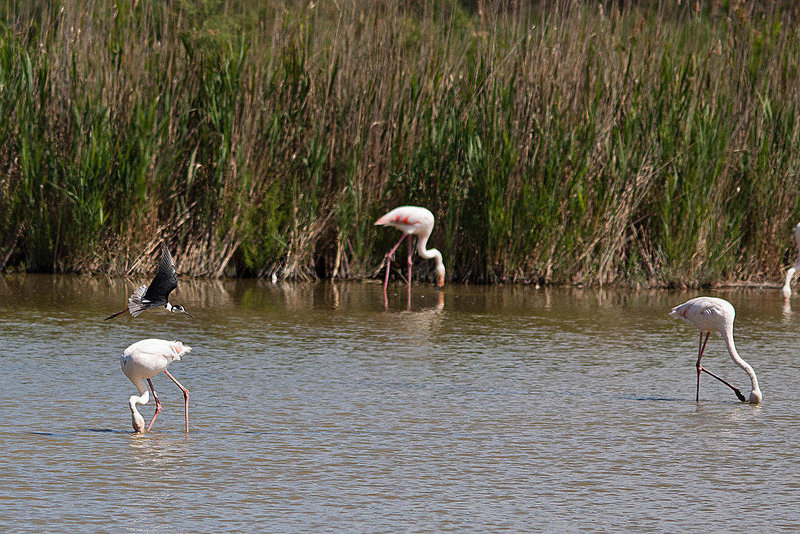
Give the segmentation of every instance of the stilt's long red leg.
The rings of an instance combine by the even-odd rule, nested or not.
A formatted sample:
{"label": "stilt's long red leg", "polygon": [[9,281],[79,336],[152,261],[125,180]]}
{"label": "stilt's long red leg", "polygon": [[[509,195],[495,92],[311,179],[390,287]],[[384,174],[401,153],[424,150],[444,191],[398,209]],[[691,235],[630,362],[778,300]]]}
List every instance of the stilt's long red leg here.
{"label": "stilt's long red leg", "polygon": [[185,404],[185,426],[187,435],[189,431],[188,424],[188,403],[189,393],[187,389],[179,382],[167,371],[165,370],[165,374],[182,390],[184,398]]}
{"label": "stilt's long red leg", "polygon": [[149,432],[153,425],[157,417],[162,410],[162,406],[158,398],[153,385],[150,379],[148,377],[147,381],[152,392],[156,405],[155,413],[146,431]]}
{"label": "stilt's long red leg", "polygon": [[128,311],[128,310],[127,306],[126,308],[112,315],[105,318],[104,320],[107,320],[112,319]]}

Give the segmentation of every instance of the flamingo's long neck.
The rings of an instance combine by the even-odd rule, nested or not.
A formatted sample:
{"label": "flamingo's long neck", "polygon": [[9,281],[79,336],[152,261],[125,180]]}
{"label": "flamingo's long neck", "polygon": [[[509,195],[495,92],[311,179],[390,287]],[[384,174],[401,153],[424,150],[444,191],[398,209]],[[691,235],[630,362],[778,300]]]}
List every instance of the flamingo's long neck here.
{"label": "flamingo's long neck", "polygon": [[795,227],[793,232],[795,240],[798,253],[796,263],[800,263],[800,223],[798,223]]}
{"label": "flamingo's long neck", "polygon": [[790,298],[791,294],[791,282],[794,275],[796,271],[796,266],[792,266],[794,267],[789,268],[786,274],[785,284],[782,289],[782,294],[786,299]]}
{"label": "flamingo's long neck", "polygon": [[435,259],[435,268],[437,275],[437,284],[441,287],[444,283],[445,269],[441,252],[434,248],[430,249],[426,249],[427,242],[430,234],[419,237],[417,243],[417,250],[420,256],[424,259]]}
{"label": "flamingo's long neck", "polygon": [[757,377],[752,367],[743,359],[739,355],[736,349],[733,336],[733,329],[732,325],[728,325],[728,327],[722,332],[722,336],[731,358],[735,363],[747,373],[751,380],[751,389],[749,401],[752,404],[757,404],[761,402],[762,398],[762,394],[758,382]]}
{"label": "flamingo's long neck", "polygon": [[424,259],[435,259],[437,263],[437,266],[443,263],[441,252],[434,248],[430,249],[426,249],[427,242],[429,238],[429,235],[424,235],[419,237],[417,244],[417,249],[420,256]]}
{"label": "flamingo's long neck", "polygon": [[133,429],[139,433],[145,433],[145,422],[143,417],[138,411],[136,407],[137,404],[147,404],[149,401],[149,392],[144,383],[144,380],[140,379],[133,382],[140,394],[139,396],[133,395],[129,398],[129,405],[131,412]]}
{"label": "flamingo's long neck", "polygon": [[798,254],[794,265],[787,271],[786,276],[785,283],[782,289],[782,294],[785,299],[789,299],[791,295],[791,282],[794,275],[799,268],[800,270],[800,222],[795,227],[793,234],[795,239]]}

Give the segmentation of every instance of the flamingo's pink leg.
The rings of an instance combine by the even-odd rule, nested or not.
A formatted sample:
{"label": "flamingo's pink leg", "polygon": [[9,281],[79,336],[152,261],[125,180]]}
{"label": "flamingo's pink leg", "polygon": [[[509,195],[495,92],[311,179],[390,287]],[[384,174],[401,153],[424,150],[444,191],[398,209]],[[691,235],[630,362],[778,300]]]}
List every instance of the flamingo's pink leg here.
{"label": "flamingo's pink leg", "polygon": [[412,241],[413,239],[411,234],[408,235],[408,261],[407,259],[408,267],[408,297],[410,301],[411,289],[412,268],[413,262],[412,258],[413,250],[413,246]]}
{"label": "flamingo's pink leg", "polygon": [[733,390],[737,397],[741,402],[745,402],[746,400],[740,390],[725,380],[711,372],[701,366],[700,361],[703,355],[705,347],[711,332],[706,332],[705,340],[703,340],[703,335],[701,330],[698,358],[696,365],[697,369],[697,390],[696,401],[699,402],[699,391],[700,375],[703,371],[718,380]]}
{"label": "flamingo's pink leg", "polygon": [[396,250],[406,237],[404,234],[394,247],[387,253],[386,257],[387,261],[386,266],[386,271],[384,285],[384,291],[385,301],[388,306],[387,293],[388,282],[390,270],[390,262],[393,257]]}
{"label": "flamingo's pink leg", "polygon": [[696,402],[699,402],[699,398],[700,376],[703,369],[701,365],[701,361],[703,354],[710,332],[706,332],[705,343],[703,340],[703,333],[701,330],[700,334],[700,338],[698,350],[698,357],[696,362],[697,376],[696,398]]}
{"label": "flamingo's pink leg", "polygon": [[187,389],[179,382],[165,369],[165,374],[182,390],[184,398],[185,404],[185,426],[187,435],[189,431],[188,426],[188,403],[189,393]]}
{"label": "flamingo's pink leg", "polygon": [[147,381],[153,394],[154,399],[156,404],[156,409],[153,417],[146,431],[149,432],[152,427],[154,422],[159,414],[162,410],[162,406],[158,398],[153,385],[150,379],[148,377]]}

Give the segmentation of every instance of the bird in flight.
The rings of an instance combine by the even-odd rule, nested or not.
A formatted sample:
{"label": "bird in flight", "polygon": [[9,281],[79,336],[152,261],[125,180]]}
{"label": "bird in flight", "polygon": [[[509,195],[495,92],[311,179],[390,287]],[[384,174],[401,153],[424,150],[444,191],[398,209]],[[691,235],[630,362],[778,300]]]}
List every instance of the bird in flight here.
{"label": "bird in flight", "polygon": [[171,304],[168,300],[168,295],[178,286],[178,280],[174,262],[166,245],[162,243],[162,250],[157,272],[149,286],[139,286],[128,299],[129,303],[127,308],[105,318],[107,320],[117,317],[126,311],[130,312],[131,316],[136,317],[145,310],[156,307],[162,307],[173,313],[183,313],[193,318],[193,316],[184,310],[183,306]]}
{"label": "bird in flight", "polygon": [[[699,401],[700,374],[705,372],[730,387],[742,402],[746,401],[744,395],[735,387],[726,381],[707,370],[700,364],[710,332],[719,332],[722,337],[731,358],[751,379],[751,390],[749,398],[749,404],[759,404],[762,400],[762,395],[755,372],[751,366],[739,356],[734,343],[733,328],[735,310],[731,303],[723,299],[712,297],[697,297],[675,307],[669,312],[670,316],[682,319],[700,330],[700,340],[696,365],[697,373],[697,380],[696,401]],[[702,338],[705,332],[705,340]]]}

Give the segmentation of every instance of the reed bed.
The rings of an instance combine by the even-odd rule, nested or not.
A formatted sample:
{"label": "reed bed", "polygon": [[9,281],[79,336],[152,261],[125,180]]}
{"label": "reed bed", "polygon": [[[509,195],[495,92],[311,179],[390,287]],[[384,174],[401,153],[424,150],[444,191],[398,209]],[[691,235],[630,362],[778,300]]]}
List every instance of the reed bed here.
{"label": "reed bed", "polygon": [[[149,270],[160,240],[169,242],[181,273],[199,276],[277,276],[285,279],[373,277],[397,233],[372,224],[387,209],[404,204],[426,205],[438,219],[430,244],[442,250],[449,275],[455,281],[609,284],[691,285],[775,279],[796,254],[789,233],[800,216],[800,64],[800,37],[791,4],[730,3],[665,7],[659,3],[579,2],[534,3],[437,0],[359,2],[354,0],[250,3],[217,0],[125,2],[63,0],[59,2],[6,2],[0,10],[0,270],[69,271],[129,274]],[[429,265],[417,270],[431,278]]]}

